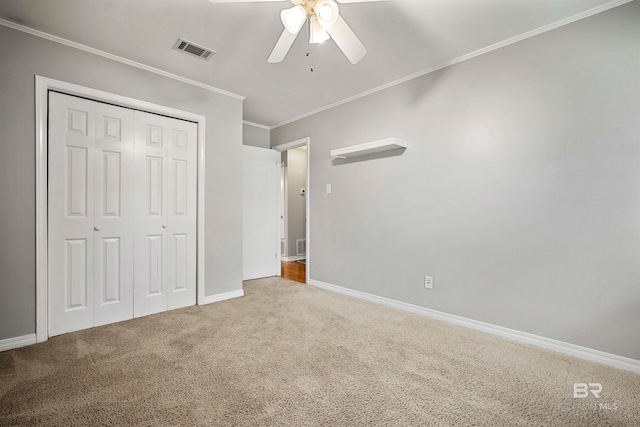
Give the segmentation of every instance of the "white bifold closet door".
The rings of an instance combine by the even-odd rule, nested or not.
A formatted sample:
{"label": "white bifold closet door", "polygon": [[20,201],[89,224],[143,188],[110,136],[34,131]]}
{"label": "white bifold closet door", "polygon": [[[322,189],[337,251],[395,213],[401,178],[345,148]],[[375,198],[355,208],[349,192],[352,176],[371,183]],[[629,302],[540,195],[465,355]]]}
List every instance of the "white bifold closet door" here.
{"label": "white bifold closet door", "polygon": [[195,304],[196,292],[196,166],[197,124],[52,92],[49,94],[48,193],[48,318],[50,336],[128,319],[132,317]]}
{"label": "white bifold closet door", "polygon": [[133,313],[133,247],[134,195],[132,186],[134,150],[134,111],[53,92],[49,94],[49,155],[48,204],[49,232],[48,236],[49,334],[53,335],[132,318]]}
{"label": "white bifold closet door", "polygon": [[197,124],[142,112],[136,112],[136,172],[135,181],[137,205],[136,210],[135,255],[135,301],[134,316],[137,317],[195,304],[196,296],[196,240]]}

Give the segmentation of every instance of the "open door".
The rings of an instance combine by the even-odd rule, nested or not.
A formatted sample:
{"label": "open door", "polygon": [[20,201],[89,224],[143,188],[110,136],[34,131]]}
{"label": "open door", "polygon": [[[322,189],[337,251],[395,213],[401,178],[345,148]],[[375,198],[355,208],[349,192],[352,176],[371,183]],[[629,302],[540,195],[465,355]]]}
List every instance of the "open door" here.
{"label": "open door", "polygon": [[243,146],[243,280],[280,275],[279,191],[280,185],[280,153],[274,150],[248,146]]}

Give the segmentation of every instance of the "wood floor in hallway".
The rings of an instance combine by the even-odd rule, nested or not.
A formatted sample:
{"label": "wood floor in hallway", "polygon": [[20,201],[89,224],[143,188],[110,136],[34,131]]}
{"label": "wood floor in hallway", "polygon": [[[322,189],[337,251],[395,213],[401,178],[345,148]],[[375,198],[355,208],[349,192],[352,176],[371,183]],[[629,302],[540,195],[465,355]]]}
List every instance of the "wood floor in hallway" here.
{"label": "wood floor in hallway", "polygon": [[281,277],[287,279],[302,283],[306,283],[306,265],[298,262],[292,261],[294,262],[281,261]]}

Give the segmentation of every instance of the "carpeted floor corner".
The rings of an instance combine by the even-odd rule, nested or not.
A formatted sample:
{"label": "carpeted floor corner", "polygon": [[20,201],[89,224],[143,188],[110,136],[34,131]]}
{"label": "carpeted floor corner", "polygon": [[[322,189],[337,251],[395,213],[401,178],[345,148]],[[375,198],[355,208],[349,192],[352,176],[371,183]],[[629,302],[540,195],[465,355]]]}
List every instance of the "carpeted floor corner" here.
{"label": "carpeted floor corner", "polygon": [[[0,353],[0,426],[127,426],[203,425],[254,426],[432,426],[640,426],[640,376],[373,304],[278,278],[245,282],[245,297],[209,305],[192,307],[55,337],[41,344]],[[573,399],[573,382],[599,382],[604,387],[600,398]]]}

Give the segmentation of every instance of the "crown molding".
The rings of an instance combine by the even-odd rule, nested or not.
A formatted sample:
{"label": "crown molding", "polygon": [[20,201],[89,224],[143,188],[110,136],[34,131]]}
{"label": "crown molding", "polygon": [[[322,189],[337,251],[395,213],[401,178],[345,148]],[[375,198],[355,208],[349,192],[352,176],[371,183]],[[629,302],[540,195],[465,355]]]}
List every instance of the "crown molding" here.
{"label": "crown molding", "polygon": [[20,31],[51,41],[93,54],[147,71],[185,83],[236,99],[245,100],[246,97],[223,90],[210,85],[178,75],[122,57],[97,49],[35,29],[0,18],[0,25]]}
{"label": "crown molding", "polygon": [[268,126],[255,123],[249,121],[243,120],[243,124],[250,126],[255,127],[266,130],[270,130],[272,129]]}

